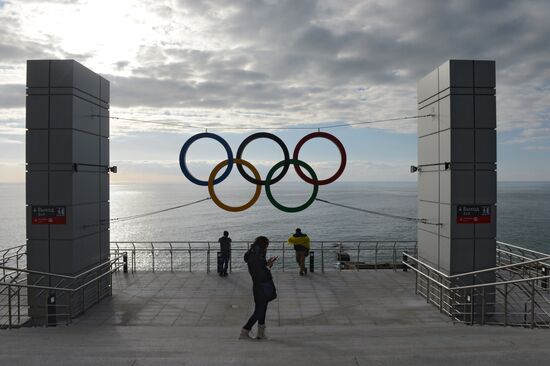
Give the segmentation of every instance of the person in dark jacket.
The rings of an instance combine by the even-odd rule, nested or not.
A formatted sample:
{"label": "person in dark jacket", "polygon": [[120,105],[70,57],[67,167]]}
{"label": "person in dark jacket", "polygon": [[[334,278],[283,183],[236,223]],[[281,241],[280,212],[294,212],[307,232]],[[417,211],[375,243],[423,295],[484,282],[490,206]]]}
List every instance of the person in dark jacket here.
{"label": "person in dark jacket", "polygon": [[276,290],[270,270],[273,264],[279,257],[272,257],[266,261],[266,254],[269,243],[268,237],[262,236],[256,238],[252,246],[245,254],[244,259],[247,264],[249,272],[251,276],[253,284],[253,293],[255,305],[254,312],[242,329],[239,339],[252,339],[250,333],[255,323],[258,322],[258,327],[256,339],[267,339],[265,332],[265,320],[268,303],[277,297]]}
{"label": "person in dark jacket", "polygon": [[219,238],[220,250],[221,257],[220,270],[219,275],[223,277],[227,276],[228,264],[230,260],[231,254],[231,245],[232,239],[227,235],[229,235],[228,231],[224,231],[223,236]]}

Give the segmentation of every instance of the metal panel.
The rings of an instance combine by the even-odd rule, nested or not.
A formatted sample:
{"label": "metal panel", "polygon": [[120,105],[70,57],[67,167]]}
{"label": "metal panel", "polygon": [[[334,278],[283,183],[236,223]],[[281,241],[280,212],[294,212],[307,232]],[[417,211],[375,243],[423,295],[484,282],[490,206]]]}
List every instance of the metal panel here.
{"label": "metal panel", "polygon": [[[30,205],[26,207],[26,225],[27,239],[28,241],[33,240],[48,240],[49,236],[49,225],[33,225],[32,222],[31,207]],[[32,266],[27,268],[32,269]]]}
{"label": "metal panel", "polygon": [[109,227],[110,213],[110,209],[109,202],[104,202],[100,203],[100,230],[107,230]]}
{"label": "metal panel", "polygon": [[74,145],[73,147],[75,155],[75,162],[82,164],[100,165],[100,137],[98,136],[85,133],[78,131],[73,131]]}
{"label": "metal panel", "polygon": [[47,239],[44,240],[30,239],[27,242],[26,250],[27,252],[27,267],[32,269],[36,271],[49,272],[49,265],[47,261],[44,261],[44,258],[49,258],[48,243]]}
{"label": "metal panel", "polygon": [[50,204],[55,205],[64,205],[70,202],[74,203],[73,172],[71,171],[66,172],[62,172],[52,171],[50,174]]}
{"label": "metal panel", "polygon": [[458,204],[475,204],[474,195],[475,176],[473,171],[451,171],[451,203]]}
{"label": "metal panel", "polygon": [[52,124],[51,125],[52,128],[72,128],[94,134],[99,134],[99,117],[92,117],[99,114],[99,107],[96,105],[80,98],[70,95],[51,95],[51,107],[50,112]]}
{"label": "metal panel", "polygon": [[80,172],[74,175],[75,184],[74,189],[75,189],[74,202],[76,204],[81,204],[97,202],[100,200],[98,182],[104,174],[95,172]]}
{"label": "metal panel", "polygon": [[50,83],[52,87],[74,87],[96,98],[99,98],[99,76],[74,60],[57,60],[51,63],[51,76]]}
{"label": "metal panel", "polygon": [[436,266],[439,266],[439,236],[430,232],[419,229],[418,232],[418,254],[421,259],[430,263]]}
{"label": "metal panel", "polygon": [[445,204],[450,204],[452,203],[451,196],[451,172],[452,171],[449,170],[445,171],[441,171],[439,177],[439,187],[440,191],[439,202]]}
{"label": "metal panel", "polygon": [[475,265],[474,270],[476,270],[494,267],[496,266],[496,257],[494,254],[496,251],[496,239],[493,238],[489,239],[475,239]]}
{"label": "metal panel", "polygon": [[26,174],[26,200],[27,204],[42,205],[47,205],[49,201],[48,192],[48,171],[28,171]]}
{"label": "metal panel", "polygon": [[109,166],[109,139],[108,139],[104,137],[100,137],[100,162],[99,164],[103,166]]}
{"label": "metal panel", "polygon": [[476,163],[494,163],[496,160],[497,149],[496,144],[496,130],[492,129],[476,129],[475,132],[475,141]]}
{"label": "metal panel", "polygon": [[109,201],[110,197],[110,189],[109,184],[110,178],[109,174],[105,173],[101,173],[103,174],[100,174],[100,181],[101,179],[100,186],[100,201]]}
{"label": "metal panel", "polygon": [[48,96],[40,95],[28,95],[26,98],[26,129],[48,129]]}
{"label": "metal panel", "polygon": [[419,110],[418,113],[420,115],[433,114],[436,116],[430,117],[426,117],[418,118],[417,122],[418,130],[418,136],[420,137],[439,132],[439,125],[438,118],[439,110],[437,102]]}
{"label": "metal panel", "polygon": [[450,95],[440,100],[440,129],[443,130],[451,128],[474,128],[474,99],[472,95]]}
{"label": "metal panel", "polygon": [[497,209],[497,205],[491,205],[491,223],[477,224],[475,226],[475,235],[476,239],[479,238],[496,238]]}
{"label": "metal panel", "polygon": [[441,227],[441,235],[450,238],[462,239],[463,238],[470,238],[474,237],[474,225],[457,224],[457,205],[452,205],[440,204],[440,220],[443,225]]}
{"label": "metal panel", "polygon": [[475,124],[476,128],[489,128],[493,129],[496,128],[496,97],[492,95],[475,95]]}
{"label": "metal panel", "polygon": [[28,164],[37,163],[48,163],[48,130],[30,130],[32,129],[26,131],[26,160]]}
{"label": "metal panel", "polygon": [[109,119],[109,110],[101,108],[100,107],[99,114],[103,117],[100,117],[100,135],[105,137],[109,137],[109,128],[110,124]]}
{"label": "metal panel", "polygon": [[[418,217],[424,219],[431,223],[440,223],[439,212],[439,204],[436,202],[432,202],[420,201],[418,205]],[[439,226],[419,223],[419,229],[421,229],[435,234],[439,234]]]}
{"label": "metal panel", "polygon": [[50,251],[49,256],[51,268],[51,272],[59,274],[72,275],[76,274],[78,271],[78,267],[75,262],[74,247],[74,240],[70,240],[50,239]]}
{"label": "metal panel", "polygon": [[63,130],[55,130],[51,129],[50,132],[50,158],[52,163],[66,163],[70,164],[75,162],[73,155],[73,133],[71,129]]}
{"label": "metal panel", "polygon": [[417,93],[419,102],[423,101],[437,94],[438,92],[438,70],[436,69],[429,74],[418,82],[417,87]]}
{"label": "metal panel", "polygon": [[100,259],[103,261],[109,258],[110,254],[110,231],[106,230],[100,233]]}
{"label": "metal panel", "polygon": [[476,200],[475,204],[495,204],[497,199],[497,177],[495,171],[477,171],[475,177]]}
{"label": "metal panel", "polygon": [[33,87],[49,87],[49,66],[50,64],[48,60],[27,60],[27,79],[26,83],[28,88]]}
{"label": "metal panel", "polygon": [[[459,162],[468,163],[475,162],[474,137],[474,131],[469,129],[465,130],[456,130],[452,129],[451,132],[451,158],[450,162]],[[442,140],[442,148],[443,146],[443,141],[449,141],[447,140]]]}
{"label": "metal panel", "polygon": [[439,162],[438,159],[439,151],[438,134],[434,134],[419,138],[418,143],[418,162],[420,165],[429,164],[435,164]]}
{"label": "metal panel", "polygon": [[479,60],[481,61],[474,61],[475,86],[480,87],[495,88],[496,84],[495,69],[496,71],[495,65],[495,61]]}
{"label": "metal panel", "polygon": [[473,72],[473,61],[469,60],[450,60],[439,66],[439,90],[441,91],[451,87],[474,87]]}
{"label": "metal panel", "polygon": [[99,99],[103,101],[104,102],[109,103],[110,99],[110,82],[106,79],[102,77],[100,77],[100,92]]}
{"label": "metal panel", "polygon": [[450,258],[450,265],[451,273],[462,273],[472,271],[474,270],[474,239],[451,239]]}
{"label": "metal panel", "polygon": [[420,201],[424,201],[439,202],[439,178],[437,170],[436,172],[420,172],[418,176],[418,196]]}

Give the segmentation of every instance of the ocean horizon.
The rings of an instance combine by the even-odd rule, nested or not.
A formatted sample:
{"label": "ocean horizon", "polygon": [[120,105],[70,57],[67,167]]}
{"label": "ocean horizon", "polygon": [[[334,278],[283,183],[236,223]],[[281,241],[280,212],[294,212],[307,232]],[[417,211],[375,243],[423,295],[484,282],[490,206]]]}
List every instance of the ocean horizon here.
{"label": "ocean horizon", "polygon": [[[416,240],[417,235],[415,223],[355,211],[315,201],[308,209],[298,213],[285,213],[273,207],[263,191],[258,201],[251,209],[238,213],[225,212],[209,201],[156,215],[111,224],[111,241],[216,241],[224,230],[228,230],[234,241],[248,241],[259,235],[266,235],[273,241],[284,241],[296,227],[301,227],[315,241],[398,240]],[[497,240],[545,252],[550,252],[550,226],[548,222],[550,215],[550,182],[499,182],[497,206]],[[338,182],[320,188],[318,197],[334,202],[364,209],[409,217],[417,217],[417,182]],[[208,197],[207,188],[178,183],[111,183],[111,219],[120,218],[167,208]],[[0,231],[0,249],[25,244],[25,183],[0,183]],[[295,182],[273,187],[273,194],[282,204],[294,206],[306,201],[310,195],[309,186]],[[217,194],[229,204],[242,204],[250,199],[252,185],[225,185]]]}

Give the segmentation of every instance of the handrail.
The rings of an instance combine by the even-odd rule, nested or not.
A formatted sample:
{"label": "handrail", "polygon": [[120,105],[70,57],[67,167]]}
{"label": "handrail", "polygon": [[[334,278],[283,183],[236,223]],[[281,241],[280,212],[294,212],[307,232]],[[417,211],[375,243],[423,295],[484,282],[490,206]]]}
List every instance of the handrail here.
{"label": "handrail", "polygon": [[490,283],[479,284],[463,286],[455,287],[451,287],[450,289],[454,290],[458,290],[474,288],[481,287],[487,287],[499,285],[509,284],[513,284],[517,283],[534,281],[546,279],[550,279],[550,274],[545,276],[533,277],[520,279],[516,280],[512,280]]}
{"label": "handrail", "polygon": [[469,272],[462,273],[450,276],[448,278],[452,279],[453,278],[457,278],[465,276],[494,271],[496,270],[509,268],[516,267],[522,265],[536,263],[550,260],[550,256],[547,256],[547,257],[535,259],[527,261],[522,262],[514,263],[507,265],[489,268],[487,269],[480,270]]}
{"label": "handrail", "polygon": [[550,256],[545,257],[531,260],[522,262],[514,263],[507,265],[501,266],[480,270],[462,273],[454,275],[448,275],[440,271],[412,256],[405,252],[402,254],[407,257],[412,259],[417,262],[422,263],[423,266],[428,268],[450,280],[456,278],[467,276],[474,275],[487,272],[494,272],[492,271],[503,269],[515,267],[522,265],[536,263],[550,260]]}
{"label": "handrail", "polygon": [[2,257],[0,260],[1,261],[5,263],[8,260],[12,258],[19,257],[20,257],[26,254],[26,252],[22,252],[24,253],[16,253],[7,257]]}
{"label": "handrail", "polygon": [[495,241],[499,244],[501,244],[518,249],[524,251],[530,252],[538,255],[545,256],[549,256],[547,255],[549,254],[536,251],[526,248],[520,247],[515,245],[500,241]]}
{"label": "handrail", "polygon": [[[402,243],[416,243],[418,240],[348,240],[344,241],[336,239],[334,240],[311,240],[312,243],[330,242],[339,243],[380,243]],[[162,241],[112,241],[112,243],[127,244],[133,244],[131,243],[139,244],[162,243],[168,244],[169,243],[205,243],[203,244],[218,242],[218,240],[184,240],[180,241],[168,240],[164,240]],[[253,240],[232,240],[232,243],[248,243],[253,242]],[[270,239],[270,243],[273,242],[286,242],[288,239]]]}
{"label": "handrail", "polygon": [[[497,252],[500,252],[506,255],[510,255],[516,257],[526,260],[530,260],[534,258],[532,258],[526,257],[522,255],[508,251],[502,249],[496,248]],[[550,263],[541,263],[542,265],[550,267]],[[518,264],[527,263],[525,262],[526,261],[518,263]]]}
{"label": "handrail", "polygon": [[[413,270],[417,273],[429,279],[431,283],[432,282],[435,283],[440,286],[447,290],[452,290],[457,288],[452,287],[449,287],[434,279],[428,275],[420,271],[416,268],[408,263],[404,261],[401,262],[407,267]],[[424,262],[419,262],[422,263]],[[425,266],[428,267],[430,266]]]}
{"label": "handrail", "polygon": [[[445,277],[449,279],[449,275],[446,274],[423,262],[417,258],[405,252],[402,252],[403,255],[409,258],[414,260],[415,262],[420,263],[425,267],[426,267],[440,275]],[[406,264],[404,261],[402,262],[405,264]]]}
{"label": "handrail", "polygon": [[[550,279],[550,275],[511,280],[497,282],[478,284],[462,286],[453,286],[449,287],[432,278],[426,274],[420,271],[405,261],[401,261],[404,265],[425,277],[429,278],[431,282],[433,282],[443,287],[447,290],[457,290],[474,288],[481,287],[486,287],[498,285],[509,284],[532,281],[547,279]],[[423,262],[403,252],[403,255],[413,259],[418,263],[422,264],[425,268],[426,267],[430,269],[434,268],[428,265]],[[448,280],[455,276],[450,276],[443,274]],[[439,275],[443,273],[434,269]],[[469,274],[467,273],[461,274],[461,276]],[[526,262],[524,262],[518,263],[522,264]],[[503,266],[498,268],[504,268]],[[516,266],[519,264],[514,264]]]}
{"label": "handrail", "polygon": [[[90,305],[88,289],[97,283],[97,294],[92,297],[93,302],[98,302],[105,296],[110,296],[112,289],[112,280],[110,276],[122,268],[126,273],[128,252],[121,253],[75,276],[62,275],[38,271],[16,269],[18,277],[21,273],[32,274],[39,274],[43,277],[48,276],[61,277],[55,284],[41,285],[37,282],[31,284],[27,275],[18,280],[7,282],[3,278],[0,282],[0,293],[7,289],[7,304],[0,304],[3,310],[8,309],[7,322],[0,324],[0,327],[12,328],[21,326],[29,318],[39,322],[44,322],[47,326],[52,321],[50,311],[52,307],[57,308],[62,307],[68,310],[53,315],[53,324],[57,324],[57,317],[64,317],[68,325],[74,316],[83,313]],[[35,314],[24,315],[23,323],[21,319],[21,306],[30,308],[44,309],[45,313],[41,315]],[[42,305],[36,304],[32,305],[28,302],[31,295],[37,299],[45,292],[50,294]],[[61,294],[61,303],[56,304],[55,297],[51,304],[49,298],[53,294]],[[27,289],[26,302],[20,298],[22,289]],[[74,297],[81,295],[82,301],[73,301]],[[12,307],[15,307],[16,314],[12,312]],[[108,281],[102,280],[107,277]]]}
{"label": "handrail", "polygon": [[0,252],[8,252],[12,250],[17,249],[24,247],[26,247],[26,244],[22,244],[22,245],[15,246],[7,248],[4,248],[0,250]]}
{"label": "handrail", "polygon": [[[102,267],[115,261],[121,258],[123,255],[118,255],[120,256],[111,259],[85,271],[77,275],[73,276],[53,273],[38,271],[31,270],[18,268],[4,266],[0,266],[0,270],[1,269],[11,270],[17,272],[22,272],[31,274],[35,274],[44,275],[63,278],[66,279],[70,279],[74,280],[79,278]],[[123,252],[123,254],[125,253],[127,252]]]}
{"label": "handrail", "polygon": [[[120,264],[113,269],[98,276],[74,289],[70,288],[57,287],[38,285],[20,284],[16,283],[0,282],[0,286],[22,287],[27,288],[31,288],[51,290],[67,291],[71,291],[75,292],[103,277],[107,274],[111,273],[124,266]],[[121,258],[123,258],[123,255],[120,256],[113,259],[108,262],[104,262],[104,264],[111,264],[117,261]]]}

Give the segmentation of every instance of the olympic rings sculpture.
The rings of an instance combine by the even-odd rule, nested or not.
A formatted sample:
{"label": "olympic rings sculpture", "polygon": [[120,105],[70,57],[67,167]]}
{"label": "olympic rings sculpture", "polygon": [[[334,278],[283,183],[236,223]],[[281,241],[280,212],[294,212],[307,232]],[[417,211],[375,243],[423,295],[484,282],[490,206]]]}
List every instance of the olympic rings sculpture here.
{"label": "olympic rings sculpture", "polygon": [[[291,160],[288,148],[282,140],[272,133],[262,132],[255,133],[247,137],[240,145],[235,159],[230,146],[221,136],[207,132],[197,134],[188,139],[181,148],[179,159],[180,167],[183,174],[188,180],[197,185],[207,186],[211,198],[218,207],[230,212],[238,212],[246,210],[255,204],[261,193],[261,187],[265,186],[267,198],[273,206],[284,212],[298,212],[307,208],[315,201],[320,185],[326,185],[334,182],[343,174],[347,160],[346,152],[344,146],[335,136],[328,133],[319,131],[304,136],[296,145]],[[324,138],[334,143],[338,149],[341,156],[341,160],[338,170],[329,178],[320,180],[311,166],[299,159],[299,153],[304,144],[313,138]],[[187,151],[194,142],[203,138],[210,138],[220,143],[226,151],[227,159],[216,165],[210,174],[207,181],[201,180],[193,176],[187,167],[186,160]],[[271,191],[271,185],[281,181],[288,171],[291,164],[300,178],[313,186],[312,196],[303,204],[295,207],[284,206],[275,199]],[[255,192],[251,200],[242,206],[229,206],[222,202],[215,193],[214,186],[225,180],[231,173],[234,163],[244,179],[257,186]],[[242,158],[246,146],[253,141],[261,138],[272,140],[279,145],[283,152],[284,159],[273,166],[269,171],[266,177],[263,181],[258,171],[250,162]],[[244,170],[243,165],[252,171],[253,177]],[[226,167],[223,173],[217,179],[216,177],[220,170]],[[303,172],[302,168],[309,172],[309,177]],[[279,174],[274,177],[275,173],[282,168]]]}

